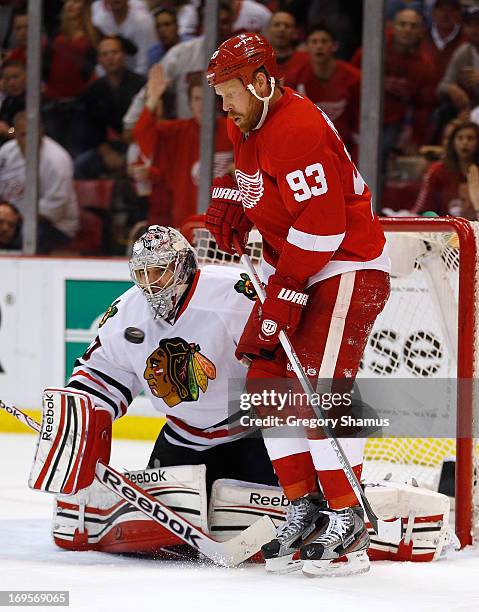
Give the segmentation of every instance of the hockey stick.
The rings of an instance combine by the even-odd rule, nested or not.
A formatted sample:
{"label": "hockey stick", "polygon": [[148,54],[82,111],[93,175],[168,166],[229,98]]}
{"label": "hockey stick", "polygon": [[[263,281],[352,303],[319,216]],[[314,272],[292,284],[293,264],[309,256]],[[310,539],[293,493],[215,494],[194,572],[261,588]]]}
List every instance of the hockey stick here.
{"label": "hockey stick", "polygon": [[[328,438],[332,448],[335,453],[343,471],[376,534],[384,541],[397,544],[401,541],[403,530],[401,517],[390,521],[379,519],[373,510],[341,446],[332,429],[326,424],[321,427]],[[321,406],[311,399],[316,395],[309,380],[305,375],[300,361],[294,350],[288,337],[284,331],[280,331],[279,339],[289,361],[304,391],[310,399],[309,404],[316,417],[326,423],[327,416]],[[240,254],[241,262],[246,268],[261,303],[265,301],[265,292],[262,284],[249,256],[235,234],[234,239],[235,250]]]}
{"label": "hockey stick", "polygon": [[[160,502],[154,497],[113,468],[100,461],[96,465],[95,475],[96,479],[113,492],[151,519],[164,527],[217,564],[228,567],[237,565],[259,551],[262,545],[271,540],[275,534],[274,524],[268,516],[264,516],[235,537],[223,543],[217,542],[178,514]],[[41,434],[41,426],[32,418],[14,406],[8,406],[0,399],[0,407],[27,426]]]}

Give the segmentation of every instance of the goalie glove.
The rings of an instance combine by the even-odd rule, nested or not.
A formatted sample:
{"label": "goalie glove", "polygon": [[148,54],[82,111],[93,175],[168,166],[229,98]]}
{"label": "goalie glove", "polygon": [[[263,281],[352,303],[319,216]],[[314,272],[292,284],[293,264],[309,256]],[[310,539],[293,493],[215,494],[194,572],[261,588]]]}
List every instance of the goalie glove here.
{"label": "goalie glove", "polygon": [[236,357],[241,360],[245,357],[250,357],[255,355],[265,358],[272,358],[273,354],[279,343],[279,334],[282,329],[289,335],[293,334],[299,323],[303,309],[307,303],[308,295],[302,291],[303,286],[290,277],[286,278],[274,273],[269,279],[266,288],[266,298],[262,305],[257,302],[246,325],[235,352]]}
{"label": "goalie glove", "polygon": [[253,225],[246,217],[241,200],[241,196],[236,183],[230,175],[214,178],[212,185],[212,198],[211,203],[206,212],[206,227],[214,237],[220,249],[230,254],[234,254],[235,250],[233,246],[233,233],[237,233],[242,244],[246,244],[248,235]]}
{"label": "goalie glove", "polygon": [[29,481],[30,488],[53,493],[73,494],[91,484],[95,476],[95,470],[98,459],[108,463],[110,453],[112,424],[110,414],[103,410],[95,408],[89,395],[73,389],[47,388],[43,394],[43,407],[42,424]]}

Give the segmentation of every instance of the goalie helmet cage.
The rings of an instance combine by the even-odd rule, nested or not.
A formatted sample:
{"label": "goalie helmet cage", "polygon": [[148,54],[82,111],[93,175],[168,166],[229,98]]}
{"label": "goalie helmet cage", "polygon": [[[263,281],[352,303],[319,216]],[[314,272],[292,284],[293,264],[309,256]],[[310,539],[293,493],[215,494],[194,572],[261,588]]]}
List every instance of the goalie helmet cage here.
{"label": "goalie helmet cage", "polygon": [[[392,262],[391,297],[385,309],[376,322],[365,355],[375,350],[374,342],[409,340],[412,344],[424,342],[441,361],[441,365],[428,363],[423,367],[408,356],[407,350],[403,349],[404,364],[394,363],[384,366],[377,375],[414,377],[431,376],[457,379],[456,426],[461,438],[385,438],[369,439],[366,445],[364,475],[376,478],[392,473],[395,480],[403,481],[414,478],[419,485],[437,489],[440,474],[444,459],[455,459],[455,530],[462,547],[472,543],[473,535],[479,535],[479,499],[475,474],[476,452],[473,430],[477,405],[473,382],[477,376],[476,357],[476,317],[479,281],[478,253],[479,223],[457,218],[392,217],[380,219],[387,236]],[[199,263],[239,264],[239,259],[220,251],[205,226],[204,215],[196,215],[187,219],[181,229],[185,236],[197,250]],[[261,235],[254,229],[250,235],[248,252],[256,264],[261,256]],[[386,319],[388,332],[380,331]]]}

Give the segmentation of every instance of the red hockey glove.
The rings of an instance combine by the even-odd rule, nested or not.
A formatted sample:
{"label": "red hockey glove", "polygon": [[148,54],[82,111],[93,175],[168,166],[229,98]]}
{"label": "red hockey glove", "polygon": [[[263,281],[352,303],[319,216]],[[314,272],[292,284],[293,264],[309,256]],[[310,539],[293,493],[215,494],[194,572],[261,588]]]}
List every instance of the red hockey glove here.
{"label": "red hockey glove", "polygon": [[290,335],[294,332],[299,323],[302,311],[308,300],[308,295],[302,291],[304,287],[291,278],[287,278],[274,274],[269,279],[266,288],[266,298],[259,311],[258,328],[259,326],[258,347],[270,352],[275,350],[279,342],[279,334],[282,329]]}
{"label": "red hockey glove", "polygon": [[276,274],[270,277],[266,289],[266,298],[263,304],[256,304],[246,325],[235,352],[236,357],[241,360],[245,355],[250,357],[255,355],[265,358],[272,358],[273,354],[279,343],[279,332],[283,330],[290,335],[294,332],[299,323],[302,311],[308,300],[308,295],[302,291],[302,286],[291,278],[285,278]]}
{"label": "red hockey glove", "polygon": [[242,244],[246,244],[248,234],[251,229],[253,224],[247,219],[242,205],[240,193],[234,180],[230,175],[214,178],[212,185],[212,201],[206,212],[206,227],[214,237],[220,249],[230,254],[236,253],[233,244],[233,232],[237,233]]}

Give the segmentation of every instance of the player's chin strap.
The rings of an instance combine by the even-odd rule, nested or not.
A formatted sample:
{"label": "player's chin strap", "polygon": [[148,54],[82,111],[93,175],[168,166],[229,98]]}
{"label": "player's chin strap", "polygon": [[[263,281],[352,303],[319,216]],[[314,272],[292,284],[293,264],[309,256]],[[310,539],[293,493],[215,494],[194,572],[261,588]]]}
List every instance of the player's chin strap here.
{"label": "player's chin strap", "polygon": [[269,103],[274,93],[275,89],[275,78],[270,76],[270,81],[271,91],[269,96],[263,97],[259,96],[255,90],[254,85],[250,84],[246,87],[250,93],[260,101],[263,102],[263,109],[261,117],[257,125],[252,129],[255,130],[261,128],[266,118],[269,108]]}

